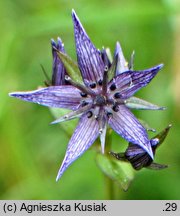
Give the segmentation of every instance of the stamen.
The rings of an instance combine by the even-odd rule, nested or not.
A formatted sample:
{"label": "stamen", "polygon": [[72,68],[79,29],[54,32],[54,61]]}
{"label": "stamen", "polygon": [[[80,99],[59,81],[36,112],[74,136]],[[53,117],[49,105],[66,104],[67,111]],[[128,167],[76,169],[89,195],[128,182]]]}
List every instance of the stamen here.
{"label": "stamen", "polygon": [[87,103],[89,102],[84,101],[83,100],[81,106],[83,107],[89,104]]}
{"label": "stamen", "polygon": [[113,106],[116,102],[114,99],[110,98],[106,98],[106,103],[108,104],[112,104]]}
{"label": "stamen", "polygon": [[88,86],[91,86],[89,87],[93,89],[96,88],[96,83],[92,83]]}
{"label": "stamen", "polygon": [[116,86],[114,82],[110,87],[110,90],[113,91],[116,89]]}
{"label": "stamen", "polygon": [[94,107],[93,112],[93,114],[96,120],[98,120],[99,116],[99,112],[100,108],[99,106],[94,106],[93,109]]}
{"label": "stamen", "polygon": [[93,115],[92,111],[88,111],[87,116],[89,118],[91,118]]}
{"label": "stamen", "polygon": [[118,92],[117,91],[114,95],[114,98],[118,99],[121,98],[122,95]]}
{"label": "stamen", "polygon": [[80,92],[80,95],[83,97],[87,97],[87,94],[83,92]]}
{"label": "stamen", "polygon": [[119,110],[119,109],[118,105],[115,105],[112,107],[113,111],[118,112]]}
{"label": "stamen", "polygon": [[114,115],[110,112],[106,112],[108,113],[106,114],[108,118],[110,118]]}
{"label": "stamen", "polygon": [[65,115],[60,117],[61,118],[54,120],[56,121],[51,122],[51,124],[55,124],[61,122],[66,121],[79,117],[85,112],[92,108],[92,106],[93,105],[89,104],[88,105],[84,107],[80,107],[78,110],[74,111],[71,112]]}
{"label": "stamen", "polygon": [[95,92],[94,92],[90,89],[74,81],[68,76],[66,74],[65,79],[65,80],[75,87],[82,91],[83,92],[89,95],[94,96],[96,95]]}
{"label": "stamen", "polygon": [[108,66],[106,65],[104,69],[104,72],[102,84],[102,92],[104,95],[107,91],[108,77]]}
{"label": "stamen", "polygon": [[126,104],[126,100],[125,100],[118,98],[117,98],[115,102],[116,105],[122,105]]}
{"label": "stamen", "polygon": [[99,86],[102,86],[102,81],[101,78],[98,82]]}

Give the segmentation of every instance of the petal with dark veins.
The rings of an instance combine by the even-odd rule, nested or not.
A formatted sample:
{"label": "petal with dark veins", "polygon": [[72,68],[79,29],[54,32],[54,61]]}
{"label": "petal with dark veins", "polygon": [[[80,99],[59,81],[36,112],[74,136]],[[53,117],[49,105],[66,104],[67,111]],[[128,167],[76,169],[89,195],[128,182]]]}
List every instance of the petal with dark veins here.
{"label": "petal with dark veins", "polygon": [[148,136],[146,130],[135,117],[129,110],[126,106],[122,105],[119,105],[119,111],[117,112],[113,112],[113,115],[109,118],[108,122],[112,129],[115,131],[125,139],[127,140],[127,141],[140,146],[141,147],[153,158],[153,154],[150,141],[148,138]]}
{"label": "petal with dark veins", "polygon": [[119,92],[121,100],[122,99],[126,99],[132,96],[139,90],[143,87],[144,87],[155,77],[158,72],[163,66],[163,64],[161,64],[159,65],[154,67],[146,70],[138,71],[129,71],[122,73],[117,76],[110,82],[108,86],[110,87],[113,83],[115,83],[117,88],[115,92]]}
{"label": "petal with dark veins", "polygon": [[74,110],[75,109],[78,107],[82,98],[80,95],[80,91],[76,88],[75,87],[66,85],[67,86],[55,86],[46,88],[42,88],[34,91],[20,92],[14,92],[9,94],[9,96],[18,98],[25,101],[31,102],[50,107],[63,108]]}
{"label": "petal with dark veins", "polygon": [[99,83],[97,82],[101,79],[102,80],[104,69],[104,64],[100,53],[95,47],[88,36],[83,27],[81,23],[74,10],[72,11],[72,15],[74,26],[74,30],[75,38],[76,48],[78,63],[82,76],[84,81],[94,82]]}
{"label": "petal with dark veins", "polygon": [[84,153],[94,142],[97,138],[99,134],[99,129],[98,122],[93,115],[91,118],[87,118],[87,114],[86,114],[81,117],[81,118],[78,125],[75,130],[69,142],[66,153],[65,157],[60,168],[56,179],[57,182],[64,172],[72,163],[74,161]]}
{"label": "petal with dark veins", "polygon": [[57,54],[57,53],[56,49],[64,53],[65,53],[64,46],[60,38],[58,38],[57,43],[52,39],[51,42],[52,50],[53,60],[52,77],[52,85],[55,86],[64,85],[65,83],[65,75],[67,74],[64,66],[62,62],[59,58]]}

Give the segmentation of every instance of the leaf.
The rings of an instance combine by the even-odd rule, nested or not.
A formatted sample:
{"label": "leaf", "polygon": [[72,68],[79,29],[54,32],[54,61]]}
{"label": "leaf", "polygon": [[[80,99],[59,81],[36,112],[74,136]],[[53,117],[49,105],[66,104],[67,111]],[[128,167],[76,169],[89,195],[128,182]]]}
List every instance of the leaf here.
{"label": "leaf", "polygon": [[57,50],[57,54],[61,61],[63,62],[64,66],[66,69],[70,77],[75,81],[79,83],[83,84],[83,83],[80,71],[79,70],[78,65],[67,55]]}
{"label": "leaf", "polygon": [[121,186],[121,188],[125,191],[127,191],[131,183],[134,178],[134,173],[132,169],[129,164],[125,163],[122,162],[109,157],[109,155],[105,155],[98,153],[96,156],[96,161],[97,165],[104,174]]}

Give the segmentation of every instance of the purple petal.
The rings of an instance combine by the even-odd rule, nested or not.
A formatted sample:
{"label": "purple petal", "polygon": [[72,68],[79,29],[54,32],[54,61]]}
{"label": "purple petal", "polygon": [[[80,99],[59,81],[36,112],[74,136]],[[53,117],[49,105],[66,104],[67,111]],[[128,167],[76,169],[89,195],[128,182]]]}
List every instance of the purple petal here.
{"label": "purple petal", "polygon": [[60,38],[59,37],[57,43],[53,40],[51,40],[51,42],[53,58],[52,81],[52,85],[55,86],[64,85],[65,83],[65,75],[67,74],[65,70],[64,66],[62,62],[59,58],[57,54],[57,51],[55,50],[58,50],[64,53],[65,53],[64,46]]}
{"label": "purple petal", "polygon": [[108,122],[109,124],[112,128],[114,130],[125,139],[129,142],[139,145],[141,147],[153,158],[153,153],[151,147],[150,141],[149,141],[147,133],[145,129],[136,118],[129,110],[128,108],[123,105],[120,105],[119,107],[119,111],[117,112],[113,112],[113,113],[112,117],[110,117]]}
{"label": "purple petal", "polygon": [[154,78],[157,73],[163,66],[163,64],[161,64],[159,65],[154,67],[146,70],[140,71],[130,71],[122,73],[117,76],[109,83],[109,87],[114,83],[115,83],[117,88],[116,92],[119,92],[120,94],[120,98],[122,99],[126,99],[132,96],[136,92],[143,87],[144,87]]}
{"label": "purple petal", "polygon": [[80,95],[80,91],[77,89],[75,87],[66,85],[67,86],[53,86],[55,87],[42,88],[34,91],[24,92],[14,92],[9,94],[10,96],[18,98],[22,100],[31,102],[50,107],[64,108],[69,109],[76,109],[78,106],[82,97]]}
{"label": "purple petal", "polygon": [[104,64],[99,51],[98,51],[92,43],[84,29],[81,23],[74,10],[72,11],[72,15],[74,26],[74,32],[75,36],[76,48],[78,63],[82,76],[84,81],[97,82],[101,79],[102,80],[104,68]]}
{"label": "purple petal", "polygon": [[144,167],[145,167],[149,166],[152,162],[153,161],[151,157],[150,157],[145,150],[136,145],[130,144],[129,145],[125,153],[125,155],[128,161],[130,162],[134,169],[139,170]]}
{"label": "purple petal", "polygon": [[90,118],[88,118],[86,114],[81,117],[81,118],[78,125],[75,130],[74,133],[71,138],[68,145],[65,157],[60,168],[57,176],[56,181],[61,177],[64,172],[69,166],[72,162],[82,155],[94,142],[97,138],[99,134],[99,129],[98,122],[93,116]]}
{"label": "purple petal", "polygon": [[128,65],[128,63],[125,58],[120,44],[121,43],[117,42],[116,45],[114,56],[114,58],[115,58],[117,54],[118,58],[116,68],[115,74],[117,75],[129,70]]}

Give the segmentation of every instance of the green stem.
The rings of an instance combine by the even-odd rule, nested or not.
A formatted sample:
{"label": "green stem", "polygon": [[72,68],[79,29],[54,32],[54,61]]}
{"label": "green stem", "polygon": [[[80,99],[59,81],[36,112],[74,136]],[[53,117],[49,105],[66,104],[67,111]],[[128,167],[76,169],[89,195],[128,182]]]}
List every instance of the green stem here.
{"label": "green stem", "polygon": [[105,196],[107,197],[104,197],[108,200],[115,200],[115,195],[114,184],[113,179],[112,181],[109,177],[105,176],[105,181],[106,191],[106,195]]}

